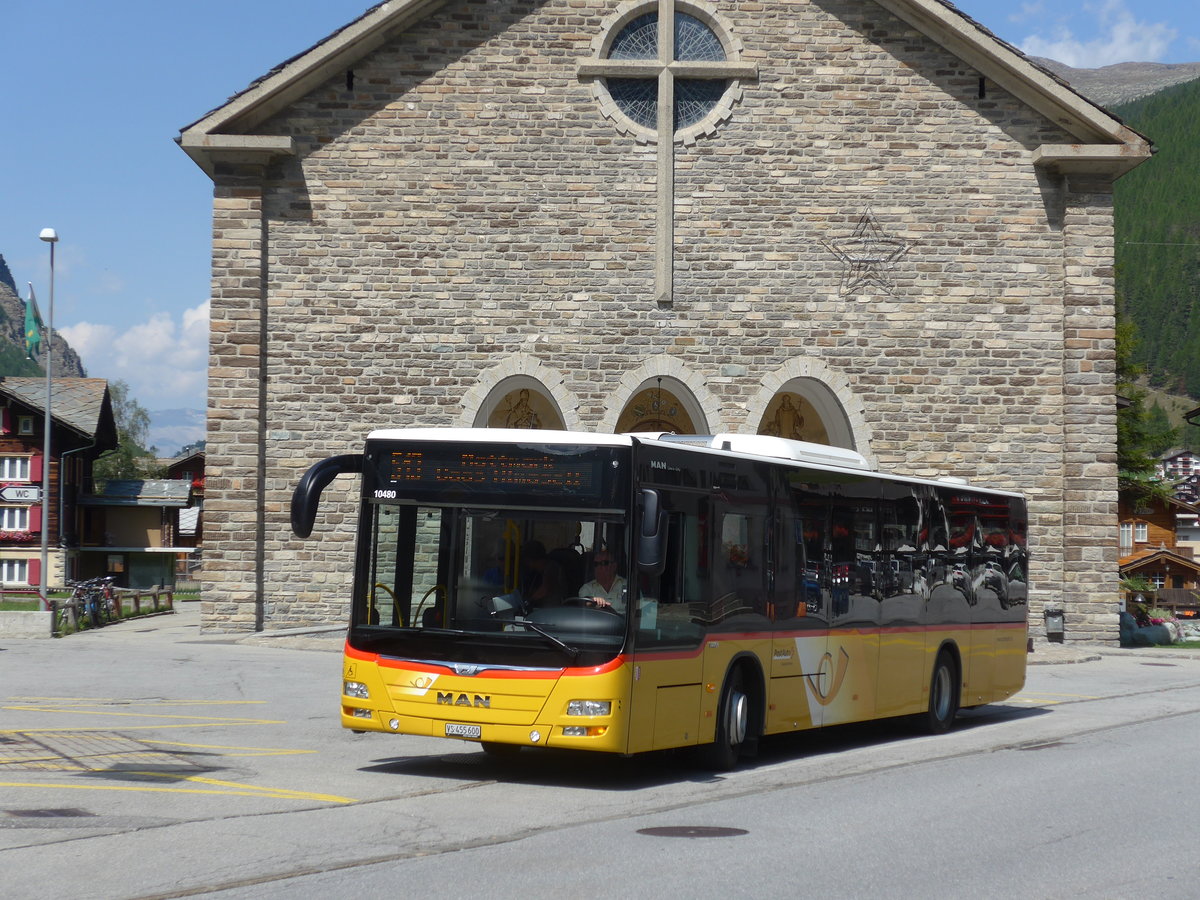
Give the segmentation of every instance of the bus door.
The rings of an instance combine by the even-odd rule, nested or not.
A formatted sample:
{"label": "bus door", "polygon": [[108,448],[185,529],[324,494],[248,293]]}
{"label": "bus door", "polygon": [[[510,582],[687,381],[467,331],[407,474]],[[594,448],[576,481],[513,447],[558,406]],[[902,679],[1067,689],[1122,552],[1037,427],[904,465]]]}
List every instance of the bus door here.
{"label": "bus door", "polygon": [[631,609],[634,617],[632,658],[633,668],[629,732],[629,753],[697,744],[705,696],[703,689],[703,653],[706,630],[703,614],[708,565],[706,549],[710,524],[708,498],[693,492],[659,490],[655,492],[663,510],[664,556],[661,572],[631,571]]}
{"label": "bus door", "polygon": [[822,725],[824,707],[820,701],[823,688],[821,670],[827,648],[831,593],[830,576],[823,566],[826,505],[783,501],[776,509],[773,526],[771,597],[771,616],[773,623],[772,655],[768,688],[767,731],[772,734]]}
{"label": "bus door", "polygon": [[735,469],[717,472],[718,483],[709,506],[713,514],[707,576],[707,598],[700,612],[707,631],[704,655],[705,706],[704,739],[712,733],[719,696],[735,658],[754,658],[765,679],[770,679],[773,651],[770,585],[773,579],[773,533],[769,511],[767,478],[770,472],[764,467],[743,463]]}
{"label": "bus door", "polygon": [[879,656],[879,588],[889,577],[880,564],[876,487],[872,480],[847,477],[837,485],[836,493],[829,498],[830,507],[827,564],[832,573],[833,586],[827,648],[822,660],[817,699],[823,707],[823,725],[863,720],[874,714]]}
{"label": "bus door", "polygon": [[879,716],[893,716],[916,712],[922,708],[925,658],[924,610],[930,589],[928,582],[930,565],[928,518],[933,489],[899,484],[884,484],[880,506],[880,527],[881,565],[890,575],[879,587],[880,610],[879,672],[875,711]]}

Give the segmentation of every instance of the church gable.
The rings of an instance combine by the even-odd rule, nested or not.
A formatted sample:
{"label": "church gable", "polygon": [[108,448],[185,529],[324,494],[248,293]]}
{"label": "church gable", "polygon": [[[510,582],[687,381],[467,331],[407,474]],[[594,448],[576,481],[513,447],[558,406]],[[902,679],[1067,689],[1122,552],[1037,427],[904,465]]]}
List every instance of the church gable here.
{"label": "church gable", "polygon": [[[933,42],[1064,130],[1068,142],[1043,151],[1044,164],[1129,169],[1148,154],[1146,142],[1111,116],[1077,94],[943,0],[820,0],[781,5],[783,30],[790,31],[807,18],[804,7],[825,8],[832,17],[878,24],[867,36],[894,40],[898,35],[889,18],[904,22],[908,33]],[[265,140],[258,130],[262,123],[326,83],[348,77],[363,58],[399,35],[420,27],[449,8],[451,17],[467,17],[477,29],[497,20],[511,20],[512,6],[498,16],[495,5],[447,3],[443,0],[411,0],[380,4],[317,45],[282,64],[226,103],[182,131],[179,143],[210,174],[215,161],[255,159],[291,151],[286,142]],[[573,5],[555,14],[552,4],[532,4],[527,11],[542,7],[546,15],[568,25],[561,37],[569,46],[583,37],[577,28],[590,20],[587,10]],[[769,6],[750,4],[744,17],[770,19]],[[741,18],[737,7],[720,7],[733,20]],[[595,8],[602,15],[614,6],[602,3]]]}
{"label": "church gable", "polygon": [[[329,260],[350,254],[375,285],[410,265],[420,273],[399,296],[365,296],[348,284],[365,313],[377,302],[382,315],[435,302],[464,280],[493,282],[493,302],[562,314],[561,296],[587,276],[588,294],[625,307],[648,298],[668,308],[679,291],[719,302],[792,302],[800,294],[811,311],[866,290],[921,300],[944,292],[948,272],[961,272],[962,247],[993,256],[993,230],[1007,226],[1018,249],[1024,232],[1045,230],[1045,191],[1030,158],[1042,148],[1064,145],[1071,135],[875,2],[789,2],[730,6],[700,1],[676,4],[710,57],[684,60],[674,86],[677,108],[695,110],[670,142],[657,139],[655,64],[620,43],[659,8],[656,3],[598,4],[590,8],[552,2],[450,4],[440,7],[258,126],[255,138],[289,145],[270,170],[269,214],[282,222],[275,246],[290,250],[288,222],[296,222],[295,261],[325,279]],[[760,260],[774,258],[793,271],[792,282],[765,288],[759,279]],[[550,340],[591,325],[590,320],[552,323],[521,317]],[[856,246],[885,248],[886,262],[863,269]],[[313,226],[334,228],[339,241],[316,240]],[[1054,265],[1053,252],[1025,263]],[[996,259],[997,274],[1016,262]]]}
{"label": "church gable", "polygon": [[[1106,461],[1113,458],[1111,181],[1149,153],[1144,141],[937,0],[808,0],[569,3],[565,0],[453,3],[385,3],[185,131],[180,142],[214,176],[214,281],[209,433],[213,556],[260,560],[256,616],[266,614],[265,596],[295,597],[295,608],[271,607],[291,621],[315,617],[345,593],[309,583],[294,549],[268,521],[309,459],[342,452],[376,426],[531,425],[597,431],[631,428],[777,434],[850,448],[888,468],[930,477],[957,474],[1029,494],[1039,554],[1033,579],[1066,602],[1104,596],[1109,554],[1094,537],[1116,509]],[[220,602],[250,596],[237,568],[214,566],[211,594]]]}

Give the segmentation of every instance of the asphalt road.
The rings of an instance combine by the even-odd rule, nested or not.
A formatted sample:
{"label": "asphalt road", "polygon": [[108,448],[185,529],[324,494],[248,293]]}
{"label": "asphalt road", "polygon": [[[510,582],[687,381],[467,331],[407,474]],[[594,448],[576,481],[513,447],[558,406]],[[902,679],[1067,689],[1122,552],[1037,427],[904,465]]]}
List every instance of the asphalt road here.
{"label": "asphalt road", "polygon": [[194,606],[174,616],[129,622],[60,640],[10,640],[0,644],[0,887],[4,898],[295,897],[589,897],[612,892],[628,897],[853,896],[923,897],[1195,897],[1199,892],[1189,859],[1200,835],[1191,770],[1200,723],[1200,658],[1176,653],[1061,655],[1082,664],[1031,666],[1026,691],[1006,703],[966,713],[949,736],[922,737],[905,723],[882,723],[765,741],[758,758],[732,773],[713,777],[680,752],[629,759],[529,752],[508,763],[495,762],[472,744],[343,732],[336,722],[340,661],[336,634],[249,641],[199,635]]}

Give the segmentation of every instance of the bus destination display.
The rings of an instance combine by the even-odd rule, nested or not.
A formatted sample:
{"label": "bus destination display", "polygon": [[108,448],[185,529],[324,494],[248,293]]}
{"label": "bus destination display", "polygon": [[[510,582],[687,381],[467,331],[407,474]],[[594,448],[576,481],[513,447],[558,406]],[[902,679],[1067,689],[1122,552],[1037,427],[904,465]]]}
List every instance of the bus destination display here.
{"label": "bus destination display", "polygon": [[599,477],[600,459],[595,452],[566,455],[551,454],[481,447],[477,449],[440,448],[427,450],[415,448],[392,450],[386,453],[381,473],[384,481],[398,489],[401,495],[426,494],[435,490],[457,489],[470,494],[506,494],[595,495],[600,491]]}

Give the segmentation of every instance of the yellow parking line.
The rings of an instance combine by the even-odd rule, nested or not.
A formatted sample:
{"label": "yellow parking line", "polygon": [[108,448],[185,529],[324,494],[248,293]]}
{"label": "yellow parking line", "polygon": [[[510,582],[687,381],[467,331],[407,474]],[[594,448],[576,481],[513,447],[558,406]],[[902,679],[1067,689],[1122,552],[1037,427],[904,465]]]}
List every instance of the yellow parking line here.
{"label": "yellow parking line", "polygon": [[[205,722],[225,724],[287,724],[282,720],[254,719],[244,718],[230,718],[210,716],[193,716],[149,713],[150,712],[112,712],[89,709],[79,709],[51,707],[20,706],[22,707],[6,707],[6,709],[23,711],[98,716],[113,718],[133,718],[157,720],[182,720],[192,722]],[[16,729],[0,732],[5,733],[29,729]]]}
{"label": "yellow parking line", "polygon": [[[200,784],[210,784],[238,789],[232,790],[218,790],[117,785],[97,784],[62,784],[46,783],[0,782],[0,787],[50,788],[72,790],[84,790],[197,794],[258,797],[270,799],[301,800],[346,804],[359,802],[353,799],[331,795],[293,791],[286,789],[261,788],[229,782],[221,782],[198,778],[186,778],[183,780]],[[130,772],[125,774],[178,778],[178,776],[152,772]]]}
{"label": "yellow parking line", "polygon": [[1010,702],[1025,703],[1033,705],[1055,705],[1076,700],[1097,700],[1102,698],[1092,695],[1039,693],[1035,692],[1024,692],[1010,698]]}
{"label": "yellow parking line", "polygon": [[246,700],[214,700],[192,699],[138,698],[52,697],[15,696],[7,698],[8,703],[52,703],[97,704],[117,703],[128,705],[135,705],[139,704],[176,706],[191,705],[217,706],[226,705],[262,705],[268,701]]}
{"label": "yellow parking line", "polygon": [[215,745],[149,740],[142,740],[143,744],[210,750],[248,751],[240,753],[224,753],[223,756],[280,756],[314,754],[318,752],[314,750],[301,750],[276,748],[244,747],[225,745]]}

